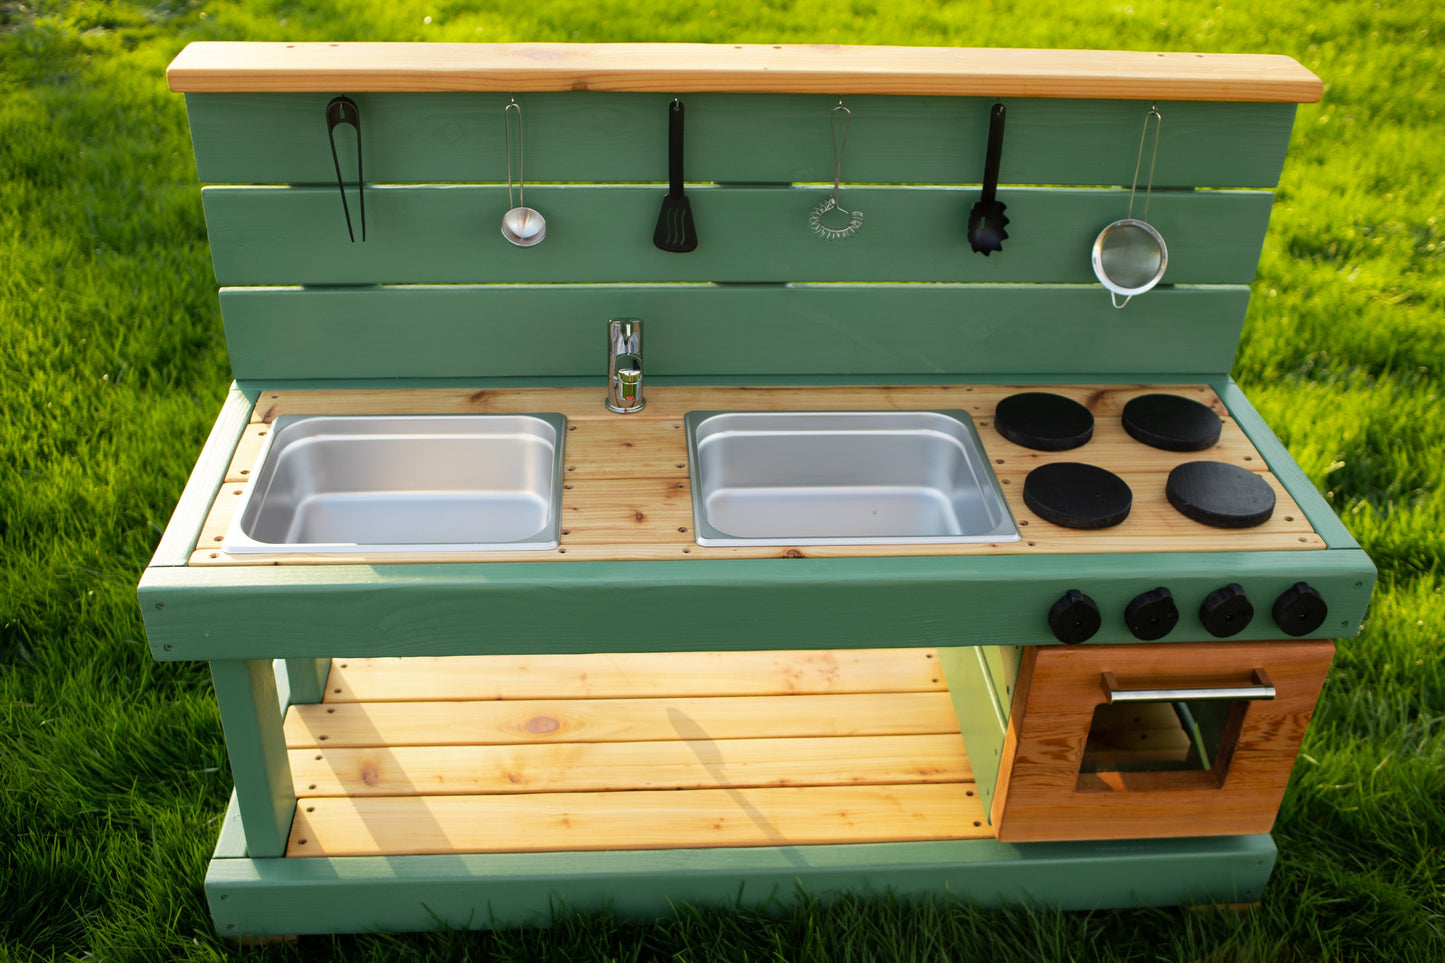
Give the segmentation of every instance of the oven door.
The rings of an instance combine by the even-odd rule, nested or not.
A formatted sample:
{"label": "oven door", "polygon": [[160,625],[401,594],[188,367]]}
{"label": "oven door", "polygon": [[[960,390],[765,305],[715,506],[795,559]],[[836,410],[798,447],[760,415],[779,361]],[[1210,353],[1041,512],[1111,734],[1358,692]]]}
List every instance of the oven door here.
{"label": "oven door", "polygon": [[992,811],[998,839],[1011,842],[1260,834],[1271,828],[1333,654],[1332,642],[1276,642],[1047,647],[1026,648],[1020,668]]}

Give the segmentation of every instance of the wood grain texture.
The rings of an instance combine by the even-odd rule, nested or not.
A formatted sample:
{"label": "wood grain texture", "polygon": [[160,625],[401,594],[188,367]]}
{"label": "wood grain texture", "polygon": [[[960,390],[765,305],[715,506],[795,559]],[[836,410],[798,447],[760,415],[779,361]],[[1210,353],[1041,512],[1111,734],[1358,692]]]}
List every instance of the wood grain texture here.
{"label": "wood grain texture", "polygon": [[576,743],[510,746],[384,747],[354,749],[294,749],[289,752],[296,792],[301,797],[492,794],[837,785],[879,785],[973,781],[968,759],[958,733],[914,736],[733,739],[693,739],[627,743]]}
{"label": "wood grain texture", "polygon": [[[693,94],[686,97],[686,178],[693,183],[757,184],[832,183],[830,123],[836,95]],[[375,184],[505,182],[505,135],[500,119],[510,96],[504,93],[353,93],[361,115],[365,174]],[[526,172],[529,183],[667,183],[667,116],[672,94],[576,92],[529,95],[518,100],[526,115]],[[187,94],[186,107],[200,181],[215,184],[335,185],[335,166],[321,120],[332,93]],[[992,97],[925,97],[858,95],[847,98],[852,119],[845,174],[853,184],[974,184],[982,175]],[[1004,184],[1069,186],[1130,185],[1144,105],[1136,101],[1009,99],[1006,159],[1001,172]],[[1283,166],[1296,107],[1291,104],[1184,102],[1160,102],[1167,124],[1154,167],[1156,187],[1273,187]],[[341,170],[355,170],[354,143],[336,139]]]}
{"label": "wood grain texture", "polygon": [[927,734],[959,731],[947,692],[905,692],[774,697],[726,696],[699,698],[599,699],[356,703],[292,706],[283,723],[288,748],[350,748],[431,745],[506,745],[552,743],[656,741],[666,739],[714,739]]}
{"label": "wood grain texture", "polygon": [[[1271,828],[1333,653],[1331,642],[1277,642],[1028,648],[1020,668],[1019,690],[1004,747],[1004,773],[991,810],[999,838],[1008,842],[1266,833]],[[1264,669],[1279,693],[1273,701],[1247,702],[1237,737],[1220,748],[1227,761],[1209,772],[1116,773],[1080,778],[1080,762],[1095,707],[1105,701],[1100,676],[1110,670],[1126,687],[1248,685],[1254,669]]]}
{"label": "wood grain texture", "polygon": [[1080,371],[1111,372],[1124,381],[1228,371],[1250,299],[1247,286],[1168,286],[1115,311],[1099,285],[903,284],[678,285],[381,285],[333,288],[301,287],[222,288],[219,296],[234,376],[263,382],[286,379],[599,376],[598,333],[607,317],[646,320],[648,378],[682,376],[755,381],[760,374],[795,379],[822,376],[837,384],[853,376],[928,376],[932,382],[963,380],[983,372],[1017,381],[1047,375],[1077,378]]}
{"label": "wood grain texture", "polygon": [[744,652],[603,653],[587,656],[463,657],[334,659],[326,688],[328,703],[475,700],[738,696],[937,691],[944,690],[934,649],[854,649]]}
{"label": "wood grain texture", "polygon": [[[699,185],[686,190],[702,241],[686,258],[657,249],[651,240],[665,186],[528,183],[527,202],[547,217],[548,237],[534,248],[509,245],[498,228],[510,204],[505,183],[377,186],[366,190],[367,243],[351,243],[334,181],[329,187],[205,187],[202,196],[216,279],[223,285],[365,285],[378,284],[934,282],[1086,284],[1103,297],[1090,263],[1090,251],[1102,227],[1125,216],[1129,206],[1127,189],[1003,188],[998,192],[1014,225],[1004,258],[973,257],[963,228],[979,190],[971,187],[843,186],[841,202],[866,214],[863,228],[845,242],[829,242],[812,234],[809,213],[830,194],[830,186],[747,187]],[[1270,191],[1154,190],[1148,220],[1168,240],[1168,284],[1248,284],[1253,282],[1274,199]]]}
{"label": "wood grain texture", "polygon": [[233,383],[228,394],[148,566],[184,566],[193,553],[196,533],[201,530],[218,490],[215,480],[219,465],[233,460],[238,438],[247,428],[255,397],[244,392]]}
{"label": "wood grain texture", "polygon": [[188,45],[167,69],[172,91],[478,91],[577,90],[686,92],[691,91],[741,91],[837,94],[870,93],[948,96],[1039,97],[1308,102],[1319,100],[1323,82],[1295,61],[1284,56],[1068,50],[992,49],[814,45],[622,44],[275,43],[201,42]]}
{"label": "wood grain texture", "polygon": [[491,852],[525,852],[795,845],[990,838],[977,798],[961,783],[911,785],[450,796],[308,799],[298,810],[287,851],[288,856],[348,856]]}
{"label": "wood grain texture", "polygon": [[[265,392],[258,398],[247,443],[260,439],[270,420],[282,414],[559,411],[568,417],[563,484],[561,545],[557,551],[370,555],[275,554],[228,555],[219,548],[247,483],[239,481],[222,485],[192,557],[192,565],[331,564],[492,561],[530,561],[1014,554],[1163,551],[1306,550],[1324,547],[1301,511],[1207,386],[1191,385],[1164,389],[1205,401],[1224,418],[1221,442],[1212,450],[1184,454],[1160,451],[1136,442],[1123,431],[1117,414],[1129,398],[1161,389],[1154,387],[1053,386],[1049,390],[1077,399],[1096,414],[1095,440],[1072,452],[1033,452],[1003,440],[991,422],[997,401],[1028,386],[942,386],[869,388],[758,388],[657,387],[648,390],[648,408],[625,418],[608,413],[591,389],[520,389],[509,392],[435,390],[416,392]],[[865,410],[949,409],[966,411],[973,418],[1023,537],[1017,542],[952,545],[707,547],[695,544],[683,414],[690,410]],[[1095,532],[1063,528],[1039,519],[1021,500],[1024,480],[1031,469],[1048,462],[1090,460],[1114,470],[1132,488],[1135,503],[1128,520],[1113,528]],[[1185,518],[1169,505],[1163,491],[1168,472],[1177,463],[1201,459],[1222,460],[1256,472],[1277,492],[1274,516],[1262,526],[1242,531],[1217,529]],[[245,478],[236,464],[228,477]]]}

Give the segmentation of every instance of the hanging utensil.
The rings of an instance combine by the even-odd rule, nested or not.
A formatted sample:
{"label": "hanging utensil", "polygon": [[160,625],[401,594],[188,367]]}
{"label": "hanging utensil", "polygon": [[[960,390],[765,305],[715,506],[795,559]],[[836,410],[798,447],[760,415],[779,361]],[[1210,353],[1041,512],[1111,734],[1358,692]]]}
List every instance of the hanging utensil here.
{"label": "hanging utensil", "polygon": [[987,256],[1002,249],[1002,241],[1010,237],[1004,228],[1010,221],[1004,214],[1006,205],[996,200],[997,188],[1006,110],[1002,103],[996,103],[991,110],[981,197],[972,207],[968,220],[967,235],[973,251]]}
{"label": "hanging utensil", "polygon": [[[509,209],[502,219],[501,232],[509,242],[520,247],[529,247],[540,243],[546,235],[546,222],[544,217],[534,209],[525,206],[524,189],[524,151],[521,108],[513,98],[504,108],[504,129],[507,160],[508,194]],[[517,203],[513,207],[512,192],[512,176],[510,142],[510,113],[516,109],[518,138],[518,182]]]}
{"label": "hanging utensil", "polygon": [[[814,208],[809,217],[809,224],[814,233],[826,239],[842,239],[856,234],[863,222],[863,214],[859,211],[848,211],[839,204],[842,159],[851,125],[851,111],[840,101],[832,110],[830,118],[830,127],[833,139],[835,175],[832,195]],[[848,220],[843,228],[834,228],[823,223],[824,216],[835,210],[847,216]],[[838,137],[836,122],[840,111],[844,115],[845,123],[841,144]]]}
{"label": "hanging utensil", "polygon": [[[1161,234],[1147,222],[1162,116],[1155,106],[1146,115],[1141,133],[1128,211],[1125,219],[1111,223],[1100,232],[1093,246],[1091,260],[1096,277],[1111,293],[1111,302],[1116,309],[1124,307],[1134,296],[1148,291],[1157,285],[1163,277],[1168,261],[1167,247]],[[1143,150],[1151,118],[1155,120],[1155,135],[1142,219],[1133,219],[1132,214]],[[1118,295],[1125,295],[1123,302],[1118,301]]]}
{"label": "hanging utensil", "polygon": [[353,126],[356,138],[357,185],[359,201],[362,241],[366,241],[366,228],[359,109],[355,102],[345,95],[334,97],[326,106],[326,117],[329,141],[349,237],[352,243],[356,242],[349,211],[344,180],[341,171],[335,139],[335,128],[343,123]]}
{"label": "hanging utensil", "polygon": [[663,200],[653,239],[655,246],[662,250],[677,253],[686,253],[696,249],[698,242],[695,225],[688,198],[683,193],[684,108],[680,100],[674,98],[669,107],[669,191]]}

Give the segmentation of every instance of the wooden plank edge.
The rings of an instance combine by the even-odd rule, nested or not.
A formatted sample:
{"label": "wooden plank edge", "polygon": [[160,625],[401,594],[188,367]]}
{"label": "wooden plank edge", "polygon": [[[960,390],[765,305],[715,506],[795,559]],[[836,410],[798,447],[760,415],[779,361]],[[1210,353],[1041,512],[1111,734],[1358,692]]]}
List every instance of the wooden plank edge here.
{"label": "wooden plank edge", "polygon": [[1286,102],[1316,102],[1322,94],[1323,81],[1289,56],[1169,52],[766,44],[557,44],[195,42],[184,48],[167,70],[168,87],[175,92],[428,91],[620,91],[869,94]]}
{"label": "wooden plank edge", "polygon": [[238,441],[254,416],[254,404],[258,394],[245,392],[233,382],[223,405],[149,563],[148,568],[187,565],[233,456]]}

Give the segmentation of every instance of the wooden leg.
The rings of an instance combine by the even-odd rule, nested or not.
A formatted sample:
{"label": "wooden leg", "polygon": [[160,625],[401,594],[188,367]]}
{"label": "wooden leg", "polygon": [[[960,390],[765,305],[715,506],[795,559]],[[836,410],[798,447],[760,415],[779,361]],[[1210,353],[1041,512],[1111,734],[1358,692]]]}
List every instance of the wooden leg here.
{"label": "wooden leg", "polygon": [[331,667],[330,658],[308,659],[283,659],[281,663],[286,687],[284,694],[287,698],[280,708],[283,714],[287,705],[315,704],[322,701]]}
{"label": "wooden leg", "polygon": [[228,660],[211,662],[212,677],[225,734],[248,855],[252,858],[278,857],[284,855],[296,801],[283,733],[274,670],[270,660]]}

